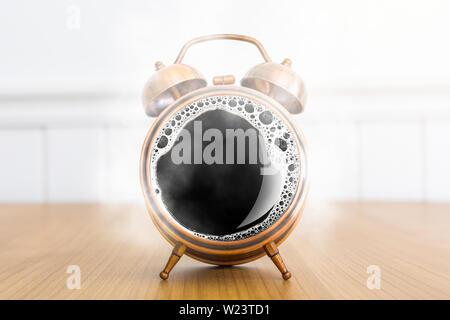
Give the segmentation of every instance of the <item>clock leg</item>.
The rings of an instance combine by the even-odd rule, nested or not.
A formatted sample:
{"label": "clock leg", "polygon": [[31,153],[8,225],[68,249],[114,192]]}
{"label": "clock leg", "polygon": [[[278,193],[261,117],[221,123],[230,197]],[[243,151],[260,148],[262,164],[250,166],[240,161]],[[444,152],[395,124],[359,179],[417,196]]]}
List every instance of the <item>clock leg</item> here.
{"label": "clock leg", "polygon": [[178,242],[174,248],[164,269],[160,274],[160,278],[164,280],[166,280],[169,276],[170,272],[179,260],[183,254],[186,249],[185,245],[179,242]]}
{"label": "clock leg", "polygon": [[270,243],[264,246],[264,248],[267,254],[271,259],[281,273],[284,280],[289,280],[287,279],[291,278],[291,274],[287,269],[279,253],[279,251],[275,243],[274,242],[270,242]]}

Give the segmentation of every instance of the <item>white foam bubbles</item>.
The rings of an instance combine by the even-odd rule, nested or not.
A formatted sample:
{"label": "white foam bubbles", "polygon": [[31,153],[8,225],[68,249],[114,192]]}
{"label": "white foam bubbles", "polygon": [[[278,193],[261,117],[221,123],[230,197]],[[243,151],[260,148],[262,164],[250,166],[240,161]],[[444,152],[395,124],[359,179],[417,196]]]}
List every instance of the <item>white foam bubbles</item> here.
{"label": "white foam bubbles", "polygon": [[246,119],[253,127],[257,129],[263,138],[269,161],[281,174],[282,184],[278,200],[274,205],[264,221],[247,229],[227,235],[201,234],[184,228],[199,237],[221,241],[234,241],[251,237],[268,228],[282,216],[292,202],[297,190],[300,174],[300,158],[299,151],[293,137],[295,133],[274,113],[262,104],[239,96],[229,95],[219,95],[200,99],[188,105],[170,117],[157,133],[156,139],[151,151],[150,169],[152,186],[159,201],[165,208],[161,195],[156,172],[156,165],[160,157],[170,151],[182,129],[191,121],[195,120],[199,115],[211,110],[223,110]]}

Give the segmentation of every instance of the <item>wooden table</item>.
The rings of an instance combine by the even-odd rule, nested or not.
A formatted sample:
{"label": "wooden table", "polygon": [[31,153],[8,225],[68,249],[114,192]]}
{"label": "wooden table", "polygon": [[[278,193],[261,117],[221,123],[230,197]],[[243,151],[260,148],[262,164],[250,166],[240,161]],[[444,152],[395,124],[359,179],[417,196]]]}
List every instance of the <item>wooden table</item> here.
{"label": "wooden table", "polygon": [[[143,206],[135,205],[60,204],[56,205],[0,205],[0,299],[436,299],[450,298],[450,204],[375,203],[309,204],[298,227],[279,249],[293,277],[285,282],[271,261],[266,257],[244,265],[227,268],[203,264],[186,257],[182,258],[167,281],[161,281],[158,275],[166,261],[171,249],[155,229]],[[69,265],[78,265],[81,271],[81,289],[69,290],[65,284],[69,276],[66,272]],[[381,288],[370,290],[366,284],[368,277],[367,268],[372,265],[379,266],[381,273]]]}

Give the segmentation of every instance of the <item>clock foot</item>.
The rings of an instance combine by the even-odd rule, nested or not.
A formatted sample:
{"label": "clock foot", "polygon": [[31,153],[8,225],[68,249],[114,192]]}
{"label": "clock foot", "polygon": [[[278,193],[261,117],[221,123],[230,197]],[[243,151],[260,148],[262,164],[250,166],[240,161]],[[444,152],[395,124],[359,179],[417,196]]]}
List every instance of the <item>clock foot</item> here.
{"label": "clock foot", "polygon": [[274,242],[270,242],[270,243],[264,246],[264,248],[267,254],[271,259],[281,273],[284,280],[289,280],[287,279],[291,278],[291,274],[287,269],[282,259],[278,249],[275,243]]}
{"label": "clock foot", "polygon": [[166,280],[169,276],[170,272],[179,260],[183,254],[186,249],[185,245],[179,242],[178,242],[174,248],[164,269],[160,274],[160,278],[164,280]]}

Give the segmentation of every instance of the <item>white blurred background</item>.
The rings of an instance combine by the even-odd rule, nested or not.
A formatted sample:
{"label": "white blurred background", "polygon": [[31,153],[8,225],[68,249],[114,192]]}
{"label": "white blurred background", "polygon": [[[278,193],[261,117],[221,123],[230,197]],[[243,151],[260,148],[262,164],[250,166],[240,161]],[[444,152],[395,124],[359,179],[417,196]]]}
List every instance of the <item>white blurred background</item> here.
{"label": "white blurred background", "polygon": [[[311,198],[320,201],[350,200],[379,201],[450,201],[450,2],[433,0],[361,1],[354,0],[290,1],[183,1],[165,0],[153,1],[63,0],[19,1],[2,2],[0,12],[0,202],[143,202],[139,185],[138,164],[141,145],[152,120],[145,116],[140,103],[140,92],[145,81],[154,72],[154,62],[159,60],[171,64],[184,43],[197,36],[216,33],[235,33],[249,35],[260,40],[273,60],[281,62],[286,56],[292,59],[294,68],[305,81],[309,94],[306,112],[294,117],[303,130],[310,145]],[[263,60],[252,45],[229,41],[217,41],[196,45],[188,52],[185,61],[200,70],[210,82],[214,75],[234,74],[238,81],[249,68]]]}

